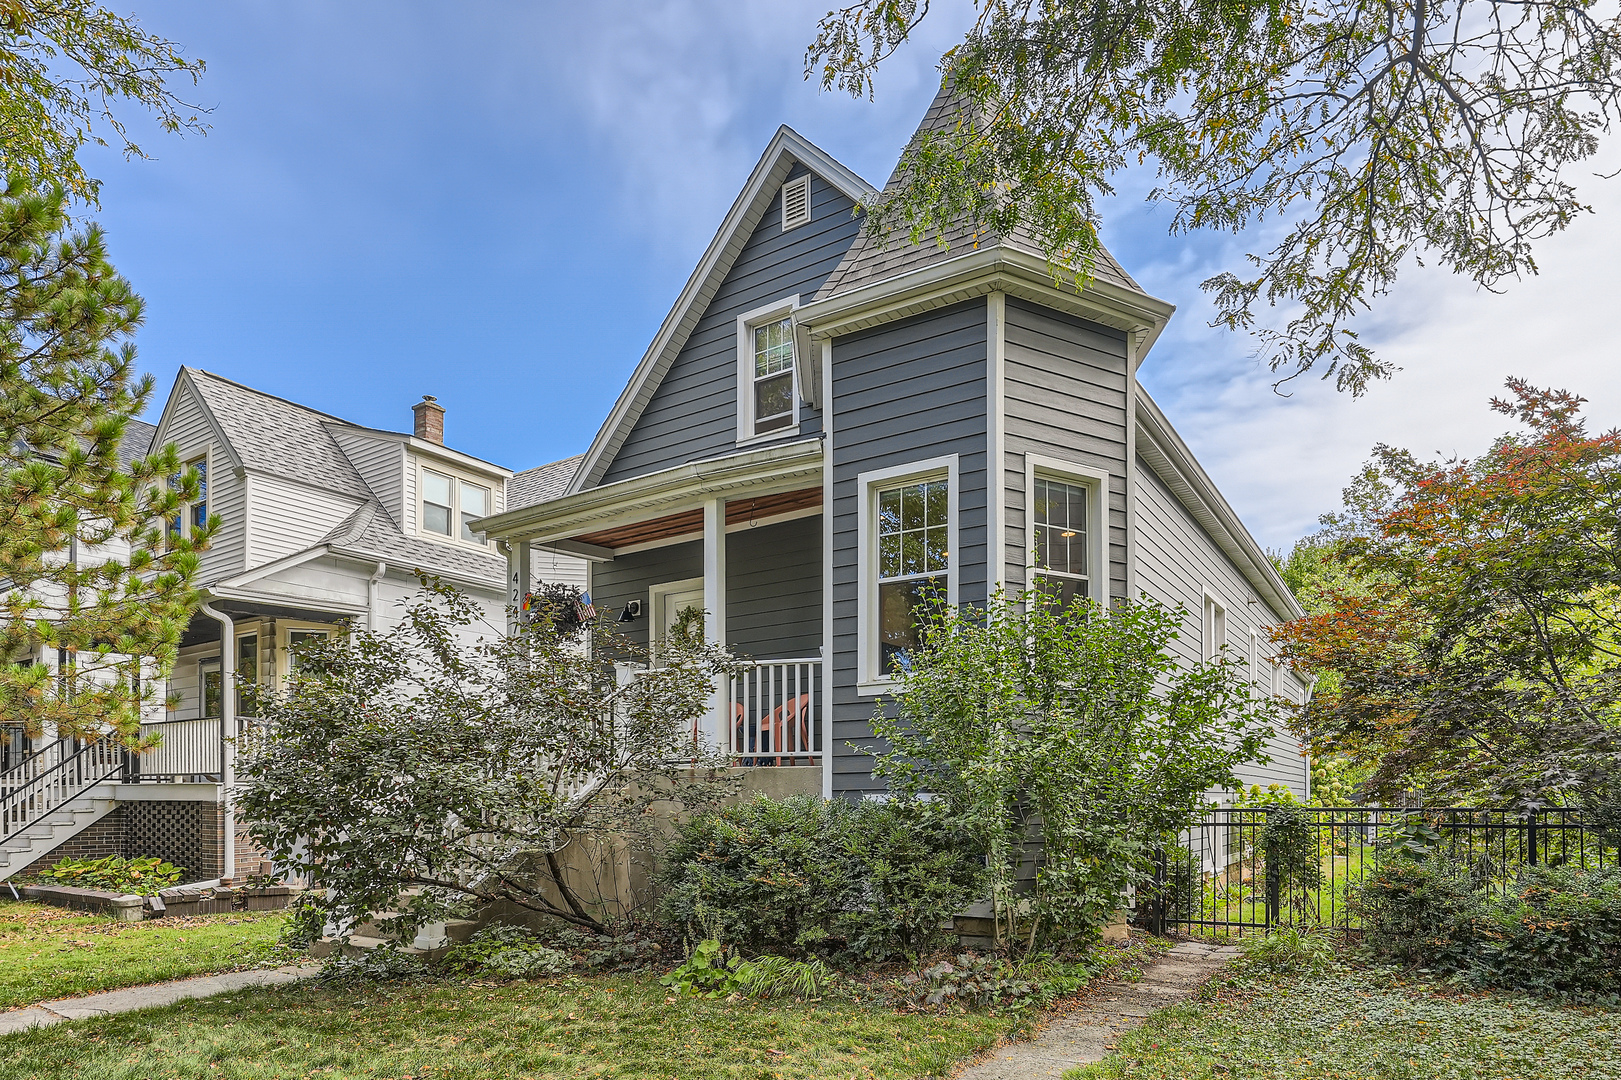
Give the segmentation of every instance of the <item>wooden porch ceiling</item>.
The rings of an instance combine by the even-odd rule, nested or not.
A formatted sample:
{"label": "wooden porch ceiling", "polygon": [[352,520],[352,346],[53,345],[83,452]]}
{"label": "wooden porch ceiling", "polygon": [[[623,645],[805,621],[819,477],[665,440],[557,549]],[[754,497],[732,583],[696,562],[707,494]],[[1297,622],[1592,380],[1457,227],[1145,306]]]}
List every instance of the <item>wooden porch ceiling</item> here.
{"label": "wooden porch ceiling", "polygon": [[[586,534],[582,534],[569,538],[576,542],[615,549],[691,534],[701,533],[703,529],[703,510],[699,508]],[[819,486],[795,491],[729,500],[726,509],[727,526],[746,524],[820,506],[822,502],[822,490]]]}

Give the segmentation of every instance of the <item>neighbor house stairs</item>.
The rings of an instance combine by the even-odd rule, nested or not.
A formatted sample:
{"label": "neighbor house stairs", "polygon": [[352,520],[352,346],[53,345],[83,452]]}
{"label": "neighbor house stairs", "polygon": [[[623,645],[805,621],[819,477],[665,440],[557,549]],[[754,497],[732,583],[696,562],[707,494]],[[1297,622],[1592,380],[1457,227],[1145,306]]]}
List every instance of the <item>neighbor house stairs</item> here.
{"label": "neighbor house stairs", "polygon": [[124,748],[114,741],[102,740],[81,744],[58,739],[0,774],[0,881],[6,881],[96,823],[116,807],[113,786],[125,767]]}

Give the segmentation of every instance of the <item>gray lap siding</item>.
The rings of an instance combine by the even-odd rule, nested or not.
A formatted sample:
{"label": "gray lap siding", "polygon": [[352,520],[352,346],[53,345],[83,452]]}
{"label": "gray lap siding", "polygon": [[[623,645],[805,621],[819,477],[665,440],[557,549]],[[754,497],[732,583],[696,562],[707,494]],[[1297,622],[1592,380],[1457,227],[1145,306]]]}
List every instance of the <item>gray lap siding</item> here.
{"label": "gray lap siding", "polygon": [[[604,484],[727,453],[735,448],[737,399],[736,317],[795,293],[807,302],[838,264],[861,227],[850,199],[812,174],[812,221],[785,233],[781,229],[780,192],[756,228],[605,473]],[[820,416],[801,404],[799,432],[803,436],[820,431]],[[806,173],[804,166],[795,166],[790,178]]]}
{"label": "gray lap siding", "polygon": [[[821,518],[815,516],[730,532],[727,536],[726,643],[740,656],[758,659],[802,658],[818,656],[822,637]],[[703,575],[703,542],[694,540],[621,556],[592,568],[592,598],[611,623],[629,600],[638,599],[644,603],[644,617],[616,627],[639,648],[646,649],[653,612],[647,608],[650,587],[668,582],[699,578]]]}
{"label": "gray lap siding", "polygon": [[960,603],[977,605],[986,599],[987,416],[986,411],[987,301],[973,300],[837,339],[833,347],[833,637],[830,650],[833,687],[833,792],[848,797],[883,787],[871,774],[871,757],[850,746],[875,746],[870,725],[875,699],[857,694],[859,506],[858,478],[861,473],[951,454],[958,454],[958,549],[950,554],[957,572]]}
{"label": "gray lap siding", "polygon": [[[1259,634],[1258,657],[1271,655],[1265,632],[1279,621],[1208,532],[1197,522],[1148,464],[1139,457],[1136,468],[1138,484],[1136,557],[1138,586],[1151,597],[1168,606],[1184,609],[1178,639],[1169,646],[1179,665],[1188,668],[1202,661],[1203,609],[1206,588],[1217,597],[1226,609],[1227,648],[1241,659],[1247,657],[1251,630]],[[1246,784],[1286,783],[1299,797],[1306,795],[1306,766],[1297,741],[1284,731],[1268,744],[1269,764],[1249,763],[1238,770],[1239,778]],[[1263,661],[1253,676],[1264,691],[1270,681],[1270,667]],[[1292,679],[1285,685],[1289,697],[1298,702],[1304,694]]]}
{"label": "gray lap siding", "polygon": [[1109,475],[1108,540],[1108,596],[1121,597],[1126,593],[1126,392],[1126,341],[1122,332],[1011,298],[1006,301],[1004,383],[1006,517],[1005,550],[1008,591],[1016,592],[1025,587],[1031,540],[1027,531],[1026,455],[1032,453],[1084,465]]}

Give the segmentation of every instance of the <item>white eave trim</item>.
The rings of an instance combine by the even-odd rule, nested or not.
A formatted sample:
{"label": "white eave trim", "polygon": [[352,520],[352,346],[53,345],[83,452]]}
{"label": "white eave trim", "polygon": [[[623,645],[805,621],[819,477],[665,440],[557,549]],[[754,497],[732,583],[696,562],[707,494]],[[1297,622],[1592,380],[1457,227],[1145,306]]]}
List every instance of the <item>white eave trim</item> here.
{"label": "white eave trim", "polygon": [[822,446],[820,438],[808,438],[699,461],[589,489],[478,520],[471,526],[491,537],[511,541],[549,541],[608,527],[614,519],[643,520],[649,512],[674,513],[703,496],[745,490],[759,494],[821,484]]}
{"label": "white eave trim", "polygon": [[683,345],[761,218],[797,160],[856,203],[877,192],[872,186],[786,125],[780,127],[755,167],[588,450],[568,489],[573,495],[597,483],[645,407],[668,365]]}
{"label": "white eave trim", "polygon": [[1285,619],[1301,618],[1306,614],[1262,550],[1147,392],[1138,386],[1136,404],[1136,450],[1263,598],[1276,616]]}
{"label": "white eave trim", "polygon": [[1136,359],[1139,366],[1176,308],[1165,301],[1096,277],[1080,292],[1055,286],[1045,259],[1009,246],[992,245],[809,303],[796,310],[796,322],[818,340],[854,332],[931,309],[1000,291],[1137,335]]}

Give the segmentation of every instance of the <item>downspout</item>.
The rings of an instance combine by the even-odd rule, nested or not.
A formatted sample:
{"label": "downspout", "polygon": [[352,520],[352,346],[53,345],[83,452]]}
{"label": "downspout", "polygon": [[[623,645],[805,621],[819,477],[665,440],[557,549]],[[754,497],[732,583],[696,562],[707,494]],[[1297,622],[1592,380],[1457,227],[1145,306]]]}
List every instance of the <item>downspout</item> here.
{"label": "downspout", "polygon": [[367,614],[368,630],[373,633],[377,633],[380,628],[380,584],[388,569],[388,563],[384,561],[379,561],[373,574],[368,578],[367,587]]}
{"label": "downspout", "polygon": [[234,623],[230,616],[212,607],[210,601],[200,604],[200,610],[219,623],[221,630],[221,800],[223,824],[222,880],[232,880],[235,875],[235,829],[234,810],[231,803],[231,788],[234,783],[234,765],[236,706],[234,687],[235,642]]}

